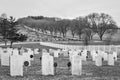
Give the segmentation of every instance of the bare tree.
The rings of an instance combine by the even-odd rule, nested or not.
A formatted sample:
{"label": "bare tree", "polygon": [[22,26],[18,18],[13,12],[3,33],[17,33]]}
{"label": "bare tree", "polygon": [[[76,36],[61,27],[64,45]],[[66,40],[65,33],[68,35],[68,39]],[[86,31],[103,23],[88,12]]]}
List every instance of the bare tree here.
{"label": "bare tree", "polygon": [[110,15],[103,13],[100,14],[96,13],[91,13],[93,14],[90,14],[87,16],[86,17],[88,21],[90,24],[89,28],[90,27],[92,29],[93,33],[97,33],[99,35],[100,39],[101,41],[102,39],[102,38],[105,32],[111,28],[111,29],[117,27],[113,25],[116,25],[115,21],[114,21]]}
{"label": "bare tree", "polygon": [[77,19],[77,23],[75,24],[79,27],[77,27],[77,31],[76,31],[79,36],[79,39],[81,39],[81,34],[82,36],[83,30],[84,28],[88,28],[89,26],[89,24],[88,24],[86,19],[84,17],[80,17],[78,18]]}
{"label": "bare tree", "polygon": [[88,15],[87,14],[86,18],[89,23],[89,28],[92,29],[92,32],[90,36],[91,40],[93,38],[93,34],[94,36],[97,32],[98,25],[99,19],[99,14],[97,13],[93,13]]}
{"label": "bare tree", "polygon": [[99,19],[98,30],[98,34],[100,38],[101,41],[102,39],[102,37],[107,30],[114,28],[116,28],[115,24],[117,24],[115,22],[110,15],[102,13],[101,12]]}
{"label": "bare tree", "polygon": [[75,35],[78,28],[78,21],[75,19],[73,19],[70,24],[70,30],[73,37],[73,39]]}
{"label": "bare tree", "polygon": [[57,27],[59,32],[63,34],[63,37],[66,37],[66,34],[69,29],[69,27],[70,21],[65,19],[57,21]]}

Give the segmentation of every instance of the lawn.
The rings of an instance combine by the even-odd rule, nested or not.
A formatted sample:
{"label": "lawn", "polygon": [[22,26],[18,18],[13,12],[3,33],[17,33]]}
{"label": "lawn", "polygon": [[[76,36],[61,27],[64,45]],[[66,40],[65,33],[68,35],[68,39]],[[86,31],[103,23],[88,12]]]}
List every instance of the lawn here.
{"label": "lawn", "polygon": [[[83,61],[82,64],[82,75],[80,76],[75,76],[71,75],[71,71],[69,70],[68,69],[67,64],[69,60],[68,57],[65,57],[61,56],[58,58],[54,58],[54,62],[57,62],[58,65],[56,70],[56,74],[54,76],[48,75],[50,76],[43,76],[41,73],[41,63],[39,58],[41,57],[41,51],[40,54],[35,54],[34,57],[34,61],[31,61],[31,66],[27,68],[27,71],[26,71],[24,66],[24,76],[22,77],[11,77],[9,73],[10,73],[9,71],[9,67],[0,66],[0,80],[120,80],[120,59],[117,59],[119,60],[115,62],[115,66],[107,66],[105,61],[104,63],[103,61],[103,66],[99,67],[95,66],[94,62],[90,60],[92,59],[90,58],[86,60],[88,61]],[[14,45],[14,47],[18,47],[20,46],[32,48],[36,48],[36,47],[41,49],[44,48],[48,49],[51,47],[48,47],[42,46],[36,43],[37,44],[21,44],[17,45],[19,44]]]}
{"label": "lawn", "polygon": [[[88,45],[120,45],[120,41],[112,41],[108,42],[107,40],[99,41],[101,40],[90,40],[92,41],[88,41]],[[55,43],[61,44],[72,45],[84,45],[84,41],[52,41]]]}

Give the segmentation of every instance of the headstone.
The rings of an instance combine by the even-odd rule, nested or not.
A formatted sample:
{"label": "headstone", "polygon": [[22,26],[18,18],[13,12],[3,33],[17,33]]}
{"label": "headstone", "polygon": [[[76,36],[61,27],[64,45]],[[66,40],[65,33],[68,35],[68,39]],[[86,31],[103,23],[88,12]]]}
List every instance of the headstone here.
{"label": "headstone", "polygon": [[97,51],[99,56],[103,57],[104,56],[104,52],[100,50]]}
{"label": "headstone", "polygon": [[34,53],[30,48],[28,51],[28,54],[30,58],[30,60],[34,60]]}
{"label": "headstone", "polygon": [[120,53],[120,47],[117,47],[116,49],[118,56]]}
{"label": "headstone", "polygon": [[90,51],[90,46],[86,46],[87,51]]}
{"label": "headstone", "polygon": [[94,46],[96,51],[100,50],[99,49],[99,46]]}
{"label": "headstone", "polygon": [[62,52],[64,57],[68,57],[69,56],[68,51],[67,49],[63,49]]}
{"label": "headstone", "polygon": [[50,56],[49,53],[43,53],[42,58],[42,75],[54,75],[54,64],[53,66],[54,63],[53,56]]}
{"label": "headstone", "polygon": [[28,61],[29,62],[29,66],[31,66],[31,61],[30,54],[28,52],[24,52],[22,56],[23,56],[23,62]]}
{"label": "headstone", "polygon": [[13,52],[12,56],[13,55],[19,55],[19,53],[18,49],[14,49]]}
{"label": "headstone", "polygon": [[92,61],[95,61],[97,54],[95,50],[93,50],[91,51]]}
{"label": "headstone", "polygon": [[104,51],[104,47],[103,46],[99,46],[99,50]]}
{"label": "headstone", "polygon": [[8,51],[9,55],[12,55],[13,51],[13,49],[11,48],[7,48],[7,53]]}
{"label": "headstone", "polygon": [[83,50],[82,55],[82,60],[85,61],[86,61],[87,54],[87,50],[85,50],[87,49]]}
{"label": "headstone", "polygon": [[8,51],[7,53],[7,49],[6,50],[5,48],[1,54],[1,65],[4,66],[9,66],[9,62],[11,62],[9,60],[10,56]]}
{"label": "headstone", "polygon": [[1,55],[3,52],[3,50],[0,46],[0,58],[1,60]]}
{"label": "headstone", "polygon": [[93,50],[93,46],[90,45],[89,47],[89,51],[92,51]]}
{"label": "headstone", "polygon": [[113,51],[113,56],[115,61],[117,61],[117,52],[115,51]]}
{"label": "headstone", "polygon": [[111,50],[110,46],[105,46],[105,50],[106,52],[110,52],[110,48]]}
{"label": "headstone", "polygon": [[69,57],[69,53],[67,52],[66,51],[63,55],[65,56],[63,57]]}
{"label": "headstone", "polygon": [[95,58],[95,65],[98,66],[102,66],[102,57],[98,54],[100,53],[98,53]]}
{"label": "headstone", "polygon": [[72,61],[72,58],[74,54],[74,52],[75,51],[71,50],[69,52],[69,60]]}
{"label": "headstone", "polygon": [[34,50],[34,54],[39,54],[39,49],[37,48],[35,49]]}
{"label": "headstone", "polygon": [[58,51],[58,55],[60,56],[61,54],[61,49],[56,50]]}
{"label": "headstone", "polygon": [[21,48],[20,51],[21,56],[25,51],[24,48]]}
{"label": "headstone", "polygon": [[22,55],[11,55],[10,60],[10,75],[13,76],[23,76],[23,59]]}
{"label": "headstone", "polygon": [[108,61],[108,53],[107,52],[103,52],[103,57],[104,61]]}
{"label": "headstone", "polygon": [[54,57],[58,57],[57,58],[59,57],[59,51],[58,50],[54,50]]}
{"label": "headstone", "polygon": [[51,53],[48,53],[46,49],[42,49],[42,55],[49,55]]}
{"label": "headstone", "polygon": [[117,52],[117,47],[113,45],[111,47],[111,51],[113,51]]}
{"label": "headstone", "polygon": [[110,52],[108,55],[108,65],[109,65],[113,66],[114,64],[114,57],[113,52]]}
{"label": "headstone", "polygon": [[49,50],[50,55],[54,56],[54,51],[56,50],[50,49]]}
{"label": "headstone", "polygon": [[76,55],[74,57],[73,55],[72,62],[72,75],[82,75],[82,60],[80,56]]}

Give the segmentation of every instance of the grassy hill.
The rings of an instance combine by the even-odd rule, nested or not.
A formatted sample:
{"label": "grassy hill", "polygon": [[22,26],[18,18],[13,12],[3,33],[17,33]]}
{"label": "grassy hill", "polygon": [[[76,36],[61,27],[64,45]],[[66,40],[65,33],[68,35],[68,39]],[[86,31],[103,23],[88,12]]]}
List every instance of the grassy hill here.
{"label": "grassy hill", "polygon": [[[27,34],[29,39],[27,40],[30,41],[28,40],[33,41],[40,41],[38,40],[43,39],[43,41],[47,41],[49,37],[50,40],[53,36],[50,36],[49,30],[47,33],[43,33],[39,28],[43,28],[41,27],[45,24],[43,23],[50,23],[48,22],[53,21],[60,18],[53,18],[55,17],[52,18],[40,16],[35,16],[37,17],[31,16],[27,16],[29,17],[26,17],[18,19],[18,22],[23,25],[24,25],[26,26],[21,26],[20,32],[24,33],[22,34]],[[111,36],[108,34],[104,34],[103,39],[103,40],[107,40],[110,39],[112,41],[120,41],[120,35],[119,37],[120,33],[120,30],[118,30],[115,34]],[[66,38],[67,37],[68,38],[73,38],[71,34],[71,31],[68,31],[67,34]],[[93,36],[93,40],[100,40],[98,35],[96,34]],[[76,34],[75,37],[76,39],[80,39],[79,38]],[[59,34],[56,35],[61,36]]]}

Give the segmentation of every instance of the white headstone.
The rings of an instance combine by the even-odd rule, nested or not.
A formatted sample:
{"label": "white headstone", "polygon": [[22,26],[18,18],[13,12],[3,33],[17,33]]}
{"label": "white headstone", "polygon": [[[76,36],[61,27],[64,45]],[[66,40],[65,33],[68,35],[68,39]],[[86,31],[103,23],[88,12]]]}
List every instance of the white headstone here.
{"label": "white headstone", "polygon": [[77,56],[73,56],[72,61],[72,75],[81,75],[82,73],[82,60],[80,56],[76,55]]}
{"label": "white headstone", "polygon": [[69,56],[68,53],[68,49],[64,49],[63,48],[62,53],[64,57],[68,57]]}
{"label": "white headstone", "polygon": [[95,50],[92,50],[91,52],[92,60],[95,61],[97,54]]}
{"label": "white headstone", "polygon": [[13,55],[19,55],[19,53],[18,49],[14,49],[13,51]]}
{"label": "white headstone", "polygon": [[117,52],[115,51],[113,51],[113,56],[115,61],[117,61]]}
{"label": "white headstone", "polygon": [[10,75],[13,76],[23,76],[23,59],[22,55],[11,55],[10,60]]}
{"label": "white headstone", "polygon": [[95,58],[96,58],[95,61],[95,65],[98,66],[102,66],[102,57],[98,54],[100,53],[98,53]]}
{"label": "white headstone", "polygon": [[11,48],[7,48],[7,53],[8,51],[9,55],[12,55],[13,51],[13,49]]}
{"label": "white headstone", "polygon": [[0,58],[1,60],[1,55],[3,52],[3,50],[0,46]]}
{"label": "white headstone", "polygon": [[111,51],[113,51],[117,52],[117,47],[113,45],[111,47]]}
{"label": "white headstone", "polygon": [[10,60],[9,62],[10,56],[9,51],[8,53],[6,49],[2,51],[4,52],[1,53],[1,65],[4,66],[9,66],[9,65]]}
{"label": "white headstone", "polygon": [[56,50],[50,49],[49,50],[50,55],[54,56],[52,55],[54,55],[54,51]]}
{"label": "white headstone", "polygon": [[59,51],[58,50],[54,50],[54,57],[58,57],[57,58],[59,57]]}
{"label": "white headstone", "polygon": [[110,52],[111,48],[110,46],[105,46],[105,50],[106,52]]}
{"label": "white headstone", "polygon": [[34,60],[34,53],[30,48],[28,51],[28,55],[30,58],[30,60]]}
{"label": "white headstone", "polygon": [[108,53],[104,52],[103,53],[103,57],[104,61],[108,61]]}
{"label": "white headstone", "polygon": [[112,52],[111,51],[108,55],[108,65],[112,65],[113,67],[114,63],[114,56]]}
{"label": "white headstone", "polygon": [[35,49],[34,50],[34,54],[39,54],[38,50],[40,49],[37,48]]}
{"label": "white headstone", "polygon": [[82,55],[82,60],[85,61],[86,61],[87,54],[87,50],[85,50],[87,49],[83,50]]}
{"label": "white headstone", "polygon": [[23,56],[23,62],[28,61],[29,63],[28,67],[29,66],[31,66],[31,62],[30,55],[28,52],[24,52],[22,56]]}
{"label": "white headstone", "polygon": [[99,46],[99,50],[104,51],[104,47],[103,46]]}
{"label": "white headstone", "polygon": [[54,63],[53,56],[50,56],[49,53],[43,53],[42,58],[42,75],[54,75]]}
{"label": "white headstone", "polygon": [[24,48],[21,48],[20,51],[21,56],[25,51]]}
{"label": "white headstone", "polygon": [[74,54],[74,52],[75,51],[71,50],[69,52],[69,60],[72,61],[72,58]]}

